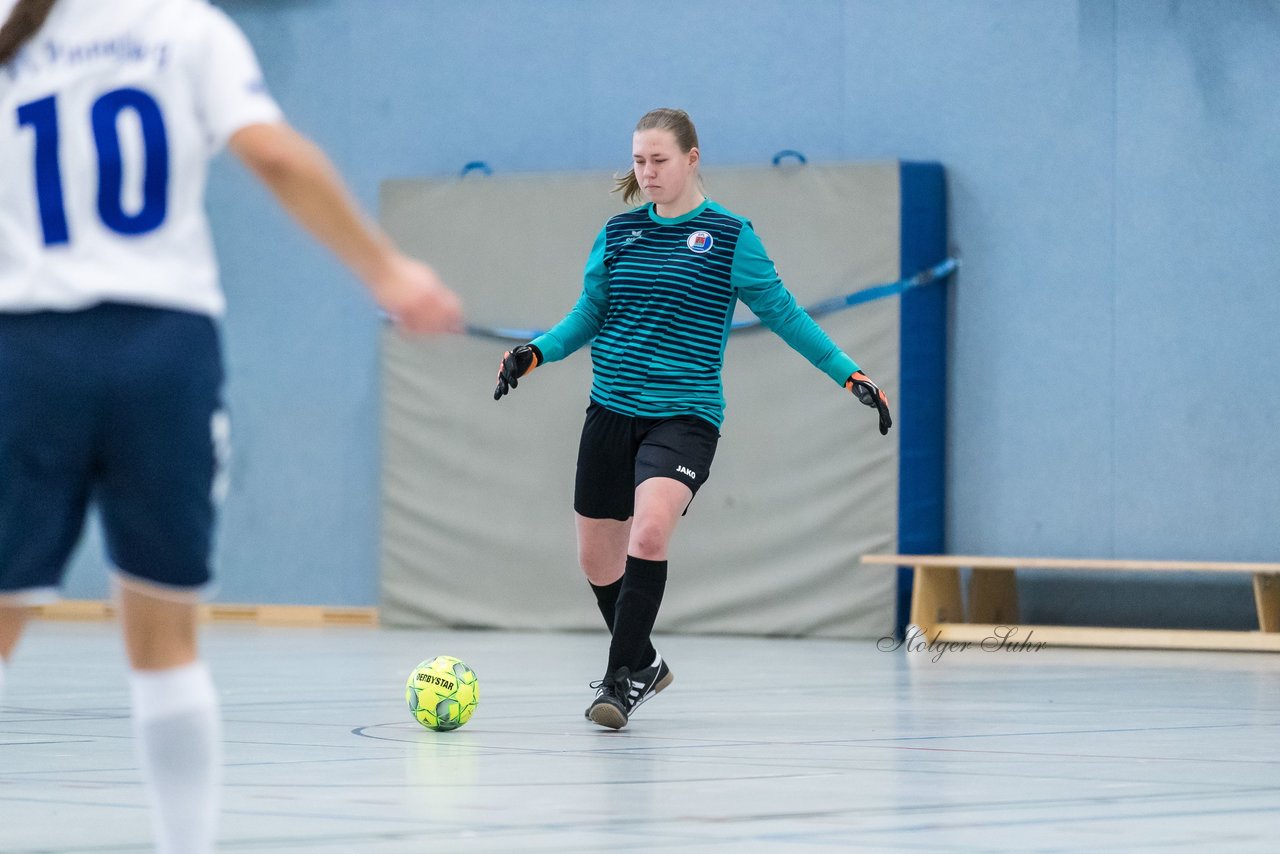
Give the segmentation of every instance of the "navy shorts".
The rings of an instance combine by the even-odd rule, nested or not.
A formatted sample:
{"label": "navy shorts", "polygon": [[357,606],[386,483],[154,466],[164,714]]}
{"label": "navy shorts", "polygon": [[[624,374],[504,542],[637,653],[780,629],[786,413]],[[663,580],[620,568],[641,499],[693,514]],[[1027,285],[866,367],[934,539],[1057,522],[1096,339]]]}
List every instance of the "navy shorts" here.
{"label": "navy shorts", "polygon": [[214,515],[213,490],[220,448],[215,448],[215,432],[225,440],[225,416],[221,413],[222,363],[218,331],[212,318],[194,313],[131,305],[105,304],[73,312],[0,313],[0,595],[42,593],[58,586],[91,502],[99,509],[111,564],[125,576],[176,588],[196,588],[209,582]]}
{"label": "navy shorts", "polygon": [[592,402],[587,410],[580,444],[575,485],[574,511],[587,518],[627,520],[634,514],[634,488],[651,477],[668,477],[685,483],[695,494],[708,477],[720,434],[710,422],[695,416],[648,418],[619,414]]}

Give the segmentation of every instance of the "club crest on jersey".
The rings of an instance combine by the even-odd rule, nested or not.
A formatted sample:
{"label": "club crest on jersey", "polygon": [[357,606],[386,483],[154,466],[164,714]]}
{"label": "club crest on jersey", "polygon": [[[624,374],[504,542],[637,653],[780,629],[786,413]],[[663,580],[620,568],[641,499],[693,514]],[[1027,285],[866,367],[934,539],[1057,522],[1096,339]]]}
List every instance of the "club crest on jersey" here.
{"label": "club crest on jersey", "polygon": [[689,249],[694,252],[699,254],[703,254],[711,250],[714,242],[712,237],[707,231],[699,230],[690,234],[686,242]]}

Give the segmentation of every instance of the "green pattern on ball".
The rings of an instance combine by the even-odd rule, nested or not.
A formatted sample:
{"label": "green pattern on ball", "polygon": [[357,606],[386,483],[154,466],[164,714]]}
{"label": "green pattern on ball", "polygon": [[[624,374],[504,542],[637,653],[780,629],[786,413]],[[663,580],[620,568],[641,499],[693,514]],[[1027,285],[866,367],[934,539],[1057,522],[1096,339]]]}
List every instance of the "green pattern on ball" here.
{"label": "green pattern on ball", "polygon": [[410,675],[406,687],[406,702],[416,720],[424,726],[435,731],[449,731],[462,726],[471,718],[479,699],[478,678],[473,670],[459,659],[449,656],[439,656],[421,662]]}
{"label": "green pattern on ball", "polygon": [[476,676],[469,666],[462,662],[455,660],[452,667],[453,672],[461,683],[466,684],[474,684],[476,680]]}

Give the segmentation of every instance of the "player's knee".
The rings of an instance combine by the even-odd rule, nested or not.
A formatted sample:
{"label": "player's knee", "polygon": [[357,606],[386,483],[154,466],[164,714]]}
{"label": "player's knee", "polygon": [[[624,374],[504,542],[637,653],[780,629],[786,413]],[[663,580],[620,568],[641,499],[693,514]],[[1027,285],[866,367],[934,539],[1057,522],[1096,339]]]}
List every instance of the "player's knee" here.
{"label": "player's knee", "polygon": [[633,556],[647,560],[665,560],[670,533],[664,526],[656,522],[638,520],[633,528],[628,553]]}
{"label": "player's knee", "polygon": [[584,551],[580,551],[579,556],[579,564],[585,576],[594,583],[596,583],[596,579],[606,574],[607,568],[605,561],[601,560],[600,556]]}
{"label": "player's knee", "polygon": [[174,594],[167,594],[134,581],[120,583],[119,598],[126,649],[132,668],[143,670],[163,670],[188,664],[197,659],[197,607],[193,596],[174,598]]}

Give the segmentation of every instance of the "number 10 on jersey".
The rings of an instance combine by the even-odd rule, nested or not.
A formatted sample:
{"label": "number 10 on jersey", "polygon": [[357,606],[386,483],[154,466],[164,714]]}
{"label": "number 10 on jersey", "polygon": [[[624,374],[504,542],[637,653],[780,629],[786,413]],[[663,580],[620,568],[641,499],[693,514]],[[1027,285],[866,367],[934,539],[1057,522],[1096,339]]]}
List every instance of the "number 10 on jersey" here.
{"label": "number 10 on jersey", "polygon": [[[160,107],[148,93],[135,88],[121,88],[105,93],[93,103],[88,120],[92,128],[97,157],[97,213],[106,227],[122,235],[137,236],[159,228],[166,216],[169,161],[167,136]],[[65,207],[59,144],[59,120],[56,95],[21,105],[17,111],[18,125],[34,130],[34,172],[36,193],[44,243],[48,246],[70,243],[71,238]],[[132,110],[139,121],[145,153],[141,206],[133,213],[124,211],[123,194],[124,169],[117,119],[124,110]]]}

